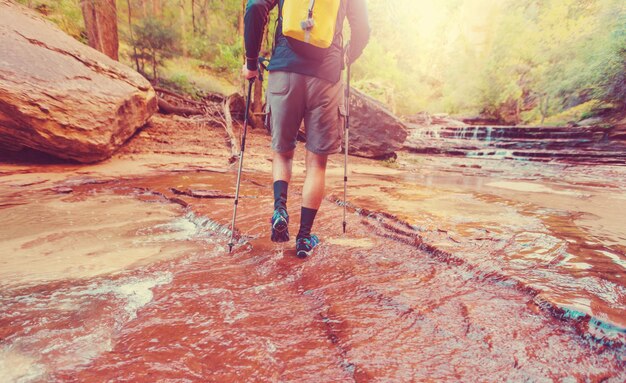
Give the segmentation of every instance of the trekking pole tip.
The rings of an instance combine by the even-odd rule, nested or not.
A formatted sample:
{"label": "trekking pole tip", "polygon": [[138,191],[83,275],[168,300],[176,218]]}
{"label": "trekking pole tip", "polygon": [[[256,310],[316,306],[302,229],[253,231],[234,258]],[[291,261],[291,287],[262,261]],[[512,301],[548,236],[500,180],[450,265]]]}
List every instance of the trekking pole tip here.
{"label": "trekking pole tip", "polygon": [[232,242],[228,244],[229,248],[229,254],[232,253],[232,249],[234,245]]}
{"label": "trekking pole tip", "polygon": [[343,234],[346,234],[346,228],[347,224],[344,220],[343,225]]}

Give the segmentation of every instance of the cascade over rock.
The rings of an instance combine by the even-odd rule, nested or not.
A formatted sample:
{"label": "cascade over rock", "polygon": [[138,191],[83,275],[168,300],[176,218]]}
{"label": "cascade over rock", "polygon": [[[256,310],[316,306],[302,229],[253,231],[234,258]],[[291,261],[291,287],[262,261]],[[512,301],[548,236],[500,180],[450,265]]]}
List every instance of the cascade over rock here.
{"label": "cascade over rock", "polygon": [[563,126],[461,126],[449,124],[409,124],[411,134],[404,145],[405,151],[424,154],[523,160],[546,162],[556,161],[576,163],[599,164],[617,164],[622,165],[626,163],[626,131],[620,131],[618,126]]}
{"label": "cascade over rock", "polygon": [[87,163],[107,159],[150,118],[157,108],[156,94],[148,81],[134,71],[70,37],[50,22],[44,20],[32,11],[9,0],[0,0],[0,98],[0,146],[6,149],[17,151],[25,147],[30,148],[62,158]]}

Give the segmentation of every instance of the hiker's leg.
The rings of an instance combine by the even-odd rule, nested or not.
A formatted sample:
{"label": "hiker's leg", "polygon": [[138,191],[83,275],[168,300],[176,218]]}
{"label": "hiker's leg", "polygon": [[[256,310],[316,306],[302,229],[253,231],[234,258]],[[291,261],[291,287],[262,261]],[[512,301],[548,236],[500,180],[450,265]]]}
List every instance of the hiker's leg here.
{"label": "hiker's leg", "polygon": [[273,173],[274,205],[274,209],[282,208],[286,210],[286,206],[288,190],[288,183],[290,182],[292,170],[294,150],[282,153],[274,152],[272,167]]}
{"label": "hiker's leg", "polygon": [[287,211],[287,200],[288,184],[291,180],[293,157],[296,146],[298,131],[304,116],[305,106],[304,99],[306,92],[303,77],[295,73],[276,71],[271,71],[269,75],[267,98],[267,108],[272,137],[273,163],[272,167],[274,196],[274,209],[271,220],[271,240],[275,242],[285,242],[289,240],[288,226],[289,218]]}
{"label": "hiker's leg", "polygon": [[324,196],[326,167],[328,154],[316,154],[307,150],[306,159],[306,176],[303,188],[301,219],[299,232],[296,238],[307,238],[311,236],[311,231],[315,217]]}
{"label": "hiker's leg", "polygon": [[324,196],[326,167],[328,155],[324,154],[316,154],[307,150],[306,155],[306,177],[304,182],[302,200],[302,206],[311,209],[318,210],[321,203]]}
{"label": "hiker's leg", "polygon": [[328,155],[339,152],[341,146],[342,128],[341,122],[343,93],[341,82],[332,83],[321,79],[310,76],[306,78],[307,88],[306,112],[304,116],[304,123],[307,134],[306,147],[306,176],[303,188],[300,228],[296,242],[296,255],[301,258],[309,257],[319,242],[318,237],[311,234],[311,230],[318,210],[324,197],[326,168]]}
{"label": "hiker's leg", "polygon": [[273,175],[273,181],[284,181],[289,183],[291,178],[292,172],[292,166],[293,162],[294,150],[286,152],[280,153],[274,152],[272,165]]}
{"label": "hiker's leg", "polygon": [[342,122],[342,105],[343,95],[341,82],[333,83],[313,77],[307,77],[307,104],[308,108],[304,117],[304,122],[307,134],[306,147],[306,177],[303,189],[303,196],[302,207],[310,209],[318,210],[324,196],[325,178],[327,159],[329,154],[338,153],[341,147],[343,129]]}
{"label": "hiker's leg", "polygon": [[303,102],[305,91],[302,80],[293,73],[277,71],[272,71],[269,75],[268,91],[267,96],[268,116],[270,123],[272,139],[271,147],[274,153],[272,163],[274,198],[274,209],[286,209],[287,190],[291,177],[294,151],[296,147],[298,131],[303,119],[305,106]]}

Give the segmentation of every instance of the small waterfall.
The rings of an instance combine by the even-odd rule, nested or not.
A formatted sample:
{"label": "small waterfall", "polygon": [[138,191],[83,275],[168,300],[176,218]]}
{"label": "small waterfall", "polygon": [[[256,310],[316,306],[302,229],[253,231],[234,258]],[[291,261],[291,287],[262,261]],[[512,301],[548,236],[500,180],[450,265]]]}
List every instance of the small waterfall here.
{"label": "small waterfall", "polygon": [[489,143],[492,141],[492,137],[493,127],[487,127],[486,130],[487,133],[486,134],[485,140],[488,144]]}
{"label": "small waterfall", "polygon": [[462,127],[461,129],[457,129],[455,132],[455,138],[458,139],[465,139],[465,138],[467,127]]}
{"label": "small waterfall", "polygon": [[515,126],[470,126],[432,125],[417,129],[406,145],[407,149],[415,153],[425,153],[499,159],[519,159],[545,162],[555,160],[595,163],[626,164],[626,146],[619,141],[608,141],[606,129],[599,127],[537,127]]}

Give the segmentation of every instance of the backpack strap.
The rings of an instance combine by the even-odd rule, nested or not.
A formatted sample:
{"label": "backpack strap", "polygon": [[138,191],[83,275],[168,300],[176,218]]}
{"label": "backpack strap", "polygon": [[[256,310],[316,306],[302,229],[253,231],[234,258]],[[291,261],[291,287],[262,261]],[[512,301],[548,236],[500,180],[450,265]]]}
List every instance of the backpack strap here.
{"label": "backpack strap", "polygon": [[301,23],[302,27],[305,32],[304,40],[307,44],[308,43],[310,42],[311,34],[311,29],[312,29],[314,25],[313,14],[313,9],[315,4],[315,0],[310,0],[310,2],[308,12],[307,20]]}
{"label": "backpack strap", "polygon": [[278,23],[281,22],[282,18],[282,6],[283,2],[279,1],[278,2],[278,13],[274,26],[274,32],[273,39],[272,43],[271,56],[273,56],[275,51],[277,39],[277,31]]}

